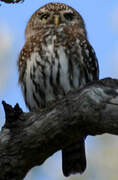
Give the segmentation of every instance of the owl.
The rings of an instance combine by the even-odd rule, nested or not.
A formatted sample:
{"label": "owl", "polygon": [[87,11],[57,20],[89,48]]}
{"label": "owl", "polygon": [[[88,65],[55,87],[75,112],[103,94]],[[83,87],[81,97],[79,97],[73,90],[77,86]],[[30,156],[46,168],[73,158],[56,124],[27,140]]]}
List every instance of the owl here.
{"label": "owl", "polygon": [[[36,111],[45,108],[49,107],[49,105],[62,98],[69,92],[74,92],[74,90],[78,89],[84,86],[88,83],[92,81],[97,80],[99,76],[99,69],[97,60],[96,55],[93,49],[88,40],[85,26],[84,21],[80,14],[76,10],[69,6],[65,4],[59,3],[49,3],[38,9],[31,17],[26,27],[25,35],[26,39],[24,46],[21,51],[19,57],[18,63],[19,73],[19,82],[21,85],[26,105],[27,105],[30,111]],[[85,137],[83,134],[83,137],[62,149],[62,167],[64,175],[68,176],[72,174],[85,172],[84,171],[86,167],[85,146]]]}

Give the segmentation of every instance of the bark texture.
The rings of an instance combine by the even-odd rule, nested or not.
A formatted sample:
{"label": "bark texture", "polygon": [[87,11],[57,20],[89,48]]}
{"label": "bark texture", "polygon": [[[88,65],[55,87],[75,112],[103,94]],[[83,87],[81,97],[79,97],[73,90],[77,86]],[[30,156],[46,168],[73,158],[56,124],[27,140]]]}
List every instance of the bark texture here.
{"label": "bark texture", "polygon": [[109,78],[107,78],[89,84],[83,88],[75,92],[67,94],[67,96],[43,111],[36,112],[24,113],[17,104],[14,108],[4,102],[3,103],[4,108],[6,116],[6,120],[5,124],[0,133],[0,180],[22,180],[30,169],[36,165],[40,165],[50,156],[57,151],[65,147],[75,141],[80,137],[84,135],[99,135],[104,133],[108,133],[118,135],[118,80]]}

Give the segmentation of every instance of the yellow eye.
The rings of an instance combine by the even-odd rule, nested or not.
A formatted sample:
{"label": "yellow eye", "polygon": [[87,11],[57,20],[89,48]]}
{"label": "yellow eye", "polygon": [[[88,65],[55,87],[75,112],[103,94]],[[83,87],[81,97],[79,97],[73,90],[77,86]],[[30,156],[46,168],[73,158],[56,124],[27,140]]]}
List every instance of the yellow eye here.
{"label": "yellow eye", "polygon": [[46,22],[47,18],[48,20],[49,14],[43,14],[40,19],[44,22]]}
{"label": "yellow eye", "polygon": [[46,22],[46,19],[44,18],[40,19],[44,22]]}

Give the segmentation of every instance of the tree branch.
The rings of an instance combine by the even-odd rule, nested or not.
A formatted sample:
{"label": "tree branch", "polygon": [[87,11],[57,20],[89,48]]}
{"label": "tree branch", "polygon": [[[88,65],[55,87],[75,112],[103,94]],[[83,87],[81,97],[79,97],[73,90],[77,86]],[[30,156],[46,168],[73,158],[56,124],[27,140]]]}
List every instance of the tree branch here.
{"label": "tree branch", "polygon": [[23,113],[18,104],[13,108],[9,105],[3,102],[4,107],[6,116],[6,122],[0,133],[0,180],[22,180],[30,169],[36,165],[40,165],[50,156],[57,151],[77,140],[80,137],[84,135],[96,135],[106,133],[114,134],[118,135],[118,80],[107,78],[102,80],[94,82],[79,90],[75,92],[70,93],[51,107],[40,112]]}
{"label": "tree branch", "polygon": [[10,4],[13,3],[11,4],[22,2],[24,2],[24,0],[0,0],[2,2]]}

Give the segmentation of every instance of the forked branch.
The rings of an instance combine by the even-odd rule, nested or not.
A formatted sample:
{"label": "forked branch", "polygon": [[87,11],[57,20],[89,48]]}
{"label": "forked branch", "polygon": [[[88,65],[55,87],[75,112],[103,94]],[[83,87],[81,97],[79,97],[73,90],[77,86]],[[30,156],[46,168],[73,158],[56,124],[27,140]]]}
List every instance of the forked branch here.
{"label": "forked branch", "polygon": [[30,169],[36,165],[40,165],[50,156],[57,151],[70,144],[76,140],[80,137],[84,135],[96,135],[100,134],[107,133],[118,135],[118,80],[107,78],[88,85],[85,87],[75,92],[69,94],[55,104],[48,108],[43,111],[39,112],[24,113],[17,104],[14,108],[4,102],[3,103],[4,107],[6,116],[6,120],[5,124],[0,133],[0,180],[22,180]]}

